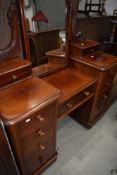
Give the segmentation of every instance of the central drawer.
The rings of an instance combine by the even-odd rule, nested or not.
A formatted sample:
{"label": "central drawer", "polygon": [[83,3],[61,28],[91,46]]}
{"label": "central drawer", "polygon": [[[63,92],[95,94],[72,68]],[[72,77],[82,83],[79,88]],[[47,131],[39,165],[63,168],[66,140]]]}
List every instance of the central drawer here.
{"label": "central drawer", "polygon": [[72,111],[86,101],[93,96],[94,96],[95,90],[95,85],[93,85],[80,92],[70,98],[68,98],[68,99],[64,101],[59,103],[59,110],[58,108],[59,117],[60,117],[65,114],[67,114]]}

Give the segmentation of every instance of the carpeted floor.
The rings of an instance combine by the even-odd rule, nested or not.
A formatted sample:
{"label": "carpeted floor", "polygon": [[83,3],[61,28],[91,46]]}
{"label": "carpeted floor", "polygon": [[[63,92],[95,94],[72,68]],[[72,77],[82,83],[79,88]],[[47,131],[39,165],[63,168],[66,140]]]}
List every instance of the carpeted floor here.
{"label": "carpeted floor", "polygon": [[117,114],[117,100],[109,109],[105,114],[103,118],[91,129],[90,130],[86,129],[78,123],[69,117],[68,116],[63,120],[59,122],[58,123],[57,141],[58,153],[58,158],[56,162],[50,166],[47,170],[43,172],[43,175],[111,175],[111,174],[115,175],[117,173],[112,172],[113,169],[117,170]]}

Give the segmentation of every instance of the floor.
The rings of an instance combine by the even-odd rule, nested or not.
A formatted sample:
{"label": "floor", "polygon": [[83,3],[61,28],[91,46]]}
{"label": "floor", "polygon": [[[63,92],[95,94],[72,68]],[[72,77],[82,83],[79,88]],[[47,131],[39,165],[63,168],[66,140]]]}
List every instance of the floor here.
{"label": "floor", "polygon": [[47,170],[42,173],[42,175],[109,175],[113,174],[113,175],[117,174],[117,172],[112,170],[117,170],[117,100],[109,109],[104,115],[104,117],[92,128],[88,130],[78,123],[69,117],[68,116],[62,120],[58,122],[57,141],[58,157],[57,161],[50,166]]}

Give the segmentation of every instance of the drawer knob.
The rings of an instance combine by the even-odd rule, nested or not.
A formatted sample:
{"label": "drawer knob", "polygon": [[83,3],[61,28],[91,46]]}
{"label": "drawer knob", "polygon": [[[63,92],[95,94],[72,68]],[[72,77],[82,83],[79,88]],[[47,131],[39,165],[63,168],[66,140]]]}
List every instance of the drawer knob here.
{"label": "drawer knob", "polygon": [[107,95],[103,95],[103,97],[106,101],[108,98],[108,96]]}
{"label": "drawer knob", "polygon": [[94,58],[94,55],[89,56],[92,58]]}
{"label": "drawer knob", "polygon": [[72,108],[72,104],[68,103],[65,105],[70,108]]}
{"label": "drawer knob", "polygon": [[90,92],[86,91],[83,93],[87,96],[91,95],[90,94]]}
{"label": "drawer knob", "polygon": [[40,136],[44,136],[45,134],[43,131],[39,130],[38,133]]}
{"label": "drawer knob", "polygon": [[45,150],[45,146],[41,144],[40,143],[40,148],[41,150]]}
{"label": "drawer knob", "polygon": [[44,120],[44,116],[43,118],[40,114],[38,117],[37,115],[37,120],[41,121],[42,123]]}
{"label": "drawer knob", "polygon": [[94,52],[94,49],[89,50],[92,52]]}
{"label": "drawer knob", "polygon": [[16,80],[17,78],[17,76],[16,75],[12,75],[13,80]]}

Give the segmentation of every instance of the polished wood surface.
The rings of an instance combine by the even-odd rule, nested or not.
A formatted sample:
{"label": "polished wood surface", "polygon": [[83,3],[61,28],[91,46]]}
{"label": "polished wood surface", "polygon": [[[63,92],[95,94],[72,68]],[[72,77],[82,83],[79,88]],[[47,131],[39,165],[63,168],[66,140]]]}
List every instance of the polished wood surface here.
{"label": "polished wood surface", "polygon": [[[59,90],[58,90],[45,82],[38,78],[34,77],[35,78],[30,78],[26,80],[12,86],[7,89],[2,90],[0,93],[0,99],[1,101],[0,106],[1,116],[2,116],[5,123],[8,124],[12,124],[18,121],[19,121],[33,111],[33,110],[36,110],[36,108],[34,109],[33,108],[39,105],[41,106],[49,104],[48,103],[50,98],[50,101],[53,100],[57,99],[60,95],[60,94]],[[14,107],[15,105],[15,109]]]}
{"label": "polished wood surface", "polygon": [[61,90],[62,94],[61,98],[59,100],[59,111],[58,116],[59,118],[63,117],[62,118],[67,114],[68,114],[72,111],[77,108],[89,99],[94,96],[95,92],[95,86],[96,80],[89,77],[88,77],[77,70],[72,68],[73,67],[68,67],[70,68],[67,68],[52,74],[47,76],[42,79],[45,81],[46,81],[55,87]]}
{"label": "polished wood surface", "polygon": [[72,59],[77,61],[78,58],[78,61],[82,63],[87,64],[90,66],[94,67],[95,68],[103,71],[104,70],[111,68],[111,66],[116,65],[117,63],[117,57],[113,56],[109,54],[107,54],[103,52],[95,52],[93,53],[88,56],[86,56],[82,58],[78,57],[77,55],[72,57],[72,54],[71,57]]}

